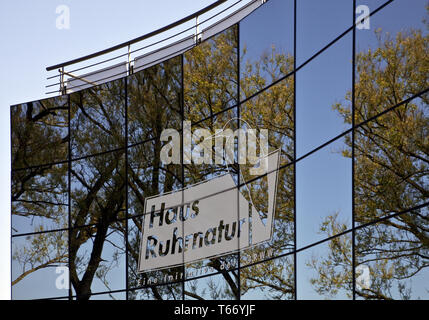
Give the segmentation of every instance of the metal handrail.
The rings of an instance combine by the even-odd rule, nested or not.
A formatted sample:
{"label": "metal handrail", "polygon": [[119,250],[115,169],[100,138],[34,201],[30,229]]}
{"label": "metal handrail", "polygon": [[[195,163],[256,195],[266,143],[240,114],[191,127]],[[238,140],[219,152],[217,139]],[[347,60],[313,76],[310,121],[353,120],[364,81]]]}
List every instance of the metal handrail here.
{"label": "metal handrail", "polygon": [[196,18],[201,15],[226,2],[228,0],[218,0],[212,4],[198,11],[179,20],[161,28],[141,36],[133,39],[111,47],[85,56],[61,63],[45,68],[48,72],[56,69],[61,68],[100,56],[123,48],[128,47],[133,44],[154,36],[171,29],[177,26]]}

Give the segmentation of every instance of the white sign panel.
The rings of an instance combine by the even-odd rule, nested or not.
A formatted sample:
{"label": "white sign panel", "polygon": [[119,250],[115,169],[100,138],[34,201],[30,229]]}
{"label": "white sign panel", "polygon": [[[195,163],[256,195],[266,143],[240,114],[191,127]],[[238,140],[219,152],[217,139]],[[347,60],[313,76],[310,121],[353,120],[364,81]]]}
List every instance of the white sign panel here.
{"label": "white sign panel", "polygon": [[209,258],[228,254],[260,244],[271,239],[275,209],[275,201],[277,182],[280,151],[277,150],[266,157],[268,168],[267,175],[268,197],[267,213],[258,212],[251,201],[247,200],[243,194],[245,187],[239,191],[230,173],[226,174],[177,191],[148,198],[145,201],[138,272],[145,272],[159,270],[198,261]]}

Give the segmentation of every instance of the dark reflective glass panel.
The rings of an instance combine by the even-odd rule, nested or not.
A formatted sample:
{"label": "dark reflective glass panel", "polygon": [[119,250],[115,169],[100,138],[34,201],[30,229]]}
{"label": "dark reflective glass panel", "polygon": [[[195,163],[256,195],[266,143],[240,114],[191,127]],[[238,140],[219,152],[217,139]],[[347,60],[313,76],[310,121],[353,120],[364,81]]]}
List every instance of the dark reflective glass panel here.
{"label": "dark reflective glass panel", "polygon": [[[356,47],[356,83],[355,87],[356,105],[356,116],[355,123],[361,122],[429,88],[428,65],[428,12],[427,1],[421,0],[412,1],[400,0],[395,0],[370,17],[370,29],[357,30]],[[343,113],[351,113],[346,109]]]}
{"label": "dark reflective glass panel", "polygon": [[[221,232],[217,224],[213,229],[217,231],[212,238],[212,232],[209,233],[208,230],[202,230],[204,236],[203,241],[203,245],[209,248],[215,244],[215,241],[222,237],[222,242],[228,242],[227,252],[223,253],[216,257],[201,259],[198,261],[185,264],[185,289],[198,295],[198,293],[205,295],[206,291],[203,287],[207,286],[214,276],[220,281],[218,285],[220,288],[224,282],[226,291],[229,291],[230,299],[238,299],[238,283],[237,279],[238,257],[237,253],[228,253],[231,252],[237,252],[238,248],[238,239],[237,237],[239,225],[235,223],[239,220],[235,217],[230,221],[225,221],[224,233],[220,236]],[[189,244],[185,250],[184,259],[191,255],[191,250],[195,249]],[[190,229],[185,223],[184,230],[184,236],[191,234]],[[209,289],[207,293],[214,293],[217,291]],[[194,279],[201,276],[209,276],[202,279]],[[198,292],[194,290],[193,287],[197,285]],[[215,274],[220,274],[220,276],[215,276]],[[188,298],[192,297],[192,295],[188,295]],[[196,245],[199,245],[197,240]],[[214,241],[209,240],[214,239]]]}
{"label": "dark reflective glass panel", "polygon": [[114,292],[103,294],[95,294],[91,296],[91,300],[126,300],[126,293],[125,291],[123,292]]}
{"label": "dark reflective glass panel", "polygon": [[269,261],[259,263],[255,265],[241,268],[240,271],[240,284],[241,300],[289,300],[294,299],[295,294],[294,271],[293,255],[289,255]]}
{"label": "dark reflective glass panel", "polygon": [[349,102],[352,95],[351,91],[352,87],[352,33],[350,32],[297,72],[296,77],[296,142],[297,158],[319,146],[340,134],[351,126],[351,122],[343,120],[343,110],[349,108]]}
{"label": "dark reflective glass panel", "polygon": [[[181,299],[184,275],[184,270],[182,266],[167,268],[161,270],[142,272],[140,273],[138,269],[140,253],[144,258],[146,254],[144,248],[148,248],[142,242],[142,235],[147,240],[147,233],[154,231],[143,229],[144,219],[150,219],[150,213],[144,217],[133,217],[128,220],[128,285],[129,289],[140,288],[131,292],[130,297],[134,300],[161,300],[176,297],[174,298]],[[169,239],[170,243],[168,245],[167,255],[171,255],[171,239]],[[155,254],[159,255],[159,250],[154,250]],[[161,247],[161,253],[165,248],[166,244],[164,243],[164,248]],[[148,256],[148,259],[152,259],[154,256]],[[152,233],[156,236],[157,230]],[[159,249],[158,245],[155,249]]]}
{"label": "dark reflective glass panel", "polygon": [[[369,1],[363,0],[356,0],[356,19],[357,21],[361,21],[363,20],[358,20],[358,18],[363,18],[367,16],[366,12],[366,8],[359,7],[361,6],[365,6],[369,8],[370,13],[374,11],[381,6],[390,1],[388,0],[373,0]],[[361,30],[363,29],[359,29],[357,30]],[[371,24],[370,27],[371,29]]]}
{"label": "dark reflective glass panel", "polygon": [[68,101],[67,96],[62,96],[53,98],[31,102],[14,106],[11,107],[11,129],[12,169],[22,168],[67,160],[68,154]]}
{"label": "dark reflective glass panel", "polygon": [[[296,19],[297,29],[297,46],[296,51],[297,66],[302,64],[321,49],[353,25],[352,15],[353,11],[353,0],[327,0],[323,1],[315,0],[301,0],[297,1],[297,15]],[[351,51],[351,43],[350,48]]]}
{"label": "dark reflective glass panel", "polygon": [[428,206],[418,210],[413,210],[409,213],[399,215],[362,228],[356,231],[355,253],[356,257],[356,299],[397,300],[420,299],[427,300],[429,296],[429,288],[427,280],[429,276],[429,251],[428,240],[429,214]]}
{"label": "dark reflective glass panel", "polygon": [[[240,227],[239,214],[237,210],[238,182],[238,164],[234,158],[237,151],[237,140],[232,136],[238,127],[237,108],[233,108],[192,126],[192,138],[188,147],[184,147],[185,151],[192,150],[189,154],[193,160],[184,163],[184,179],[186,188],[196,188],[201,191],[192,191],[186,196],[193,205],[198,205],[197,223],[191,218],[183,223],[183,236],[189,242],[185,250],[184,258],[186,263],[185,276],[187,280],[200,275],[222,272],[238,266],[238,258],[236,253],[239,247],[238,236]],[[232,137],[230,141],[231,159],[226,154],[228,137]],[[205,252],[213,252],[211,257]],[[198,185],[203,185],[202,189],[198,189]],[[189,159],[185,154],[184,159]]]}
{"label": "dark reflective glass panel", "polygon": [[[256,140],[256,152],[252,149],[254,146],[248,142],[246,148],[248,157],[253,153],[257,156],[262,156],[264,151],[261,147],[265,146],[266,140],[268,143],[268,153],[280,149],[280,166],[288,164],[293,161],[294,151],[294,78],[292,76],[265,90],[246,102],[240,105],[239,114],[239,124],[241,128],[247,132],[250,128],[256,130],[256,135],[249,136],[249,132],[247,135],[247,140],[252,139]],[[242,166],[243,171],[247,171],[253,164],[253,159],[246,159],[246,165]],[[249,172],[243,172],[245,180],[250,179]],[[241,141],[245,144],[247,141]],[[264,129],[268,136],[264,133]]]}
{"label": "dark reflective glass panel", "polygon": [[[176,190],[182,187],[182,174],[180,164],[171,163],[167,164],[163,162],[160,155],[162,149],[166,146],[167,142],[163,142],[158,139],[156,139],[128,149],[128,186],[129,216],[136,215],[142,215],[144,212],[144,204],[145,198]],[[177,147],[180,148],[180,141]]]}
{"label": "dark reflective glass panel", "polygon": [[20,170],[12,172],[12,190],[11,194],[12,208],[12,234],[29,233],[50,230],[68,228],[68,164],[61,165],[51,165],[35,167],[31,169]]}
{"label": "dark reflective glass panel", "polygon": [[113,223],[101,222],[97,225],[72,229],[70,233],[70,277],[74,299],[81,300],[92,299],[91,293],[125,289],[125,239],[124,235],[125,231],[125,220]]}
{"label": "dark reflective glass panel", "polygon": [[[235,158],[231,160],[226,153],[227,143],[231,142],[232,156],[236,158],[237,146],[237,137],[229,139],[230,135],[232,136],[238,127],[239,123],[238,118],[238,108],[232,108],[232,109],[222,112],[208,119],[184,128],[184,144],[183,148],[184,168],[184,177],[185,187],[226,173],[231,172],[232,176],[236,179],[238,167]],[[224,159],[230,159],[229,162]]]}
{"label": "dark reflective glass panel", "polygon": [[242,99],[248,97],[283,76],[288,74],[293,70],[294,34],[294,1],[290,0],[272,0],[265,3],[240,22],[240,90]]}
{"label": "dark reflective glass panel", "polygon": [[76,92],[70,95],[70,121],[71,143],[71,150],[73,159],[102,152],[116,149],[124,146],[125,139],[124,135],[125,131],[125,79],[123,78]]}
{"label": "dark reflective glass panel", "polygon": [[[352,164],[350,144],[351,138],[351,133],[343,138],[337,140],[320,150],[297,162],[296,167],[296,192],[297,228],[296,232],[297,236],[297,247],[300,248],[333,235],[337,234],[352,227]],[[329,229],[328,226],[335,222],[342,226],[339,228]]]}
{"label": "dark reflective glass panel", "polygon": [[[297,71],[297,123],[293,123],[294,75],[265,90],[266,86],[293,71],[293,0],[270,0],[234,26],[201,43],[183,55],[150,67],[131,76],[64,96],[11,106],[12,181],[12,298],[17,299],[40,298],[69,299],[65,282],[70,272],[73,299],[126,299],[126,285],[132,300],[259,299],[294,299],[297,280],[298,299],[351,299],[353,286],[351,230],[339,237],[334,236],[351,228],[351,196],[355,196],[355,277],[357,299],[428,299],[427,272],[428,170],[427,165],[428,95],[420,93],[428,88],[427,65],[427,0],[394,0],[369,18],[369,29],[357,27],[356,33],[355,140],[348,134],[304,158],[299,158],[352,127],[352,31]],[[188,221],[178,223],[182,262],[159,270],[138,273],[140,247],[146,233],[143,227],[145,201],[151,197],[209,182],[226,175],[232,175],[230,190],[219,190],[232,196],[211,203],[204,208],[203,203],[219,195],[209,191],[200,199],[200,216],[210,211],[212,220],[194,225]],[[238,161],[243,141],[240,136],[233,138],[232,163],[225,163],[225,152],[215,147],[216,129],[256,129],[258,133],[267,128],[268,153],[281,149],[276,185],[272,232],[268,241],[253,247],[257,216],[241,208],[238,199],[249,202],[265,225],[270,201],[269,175],[249,173],[258,164]],[[297,67],[353,24],[353,0],[298,0],[297,5]],[[167,128],[176,130],[180,148],[179,162],[166,164],[160,159],[167,144],[158,136]],[[213,241],[217,244],[230,241],[223,252],[191,260],[194,246],[206,253],[212,249]],[[210,140],[210,163],[186,162],[186,154],[194,149],[197,160],[207,155],[201,142]],[[297,276],[294,280],[294,227],[295,185],[297,196]],[[197,129],[200,133],[187,144],[182,120],[192,121],[191,138]],[[387,0],[366,1],[356,0],[356,6],[367,5],[372,12]],[[69,211],[71,215],[70,270],[68,266],[68,231],[52,231],[68,227]],[[246,141],[246,151],[261,155],[261,140],[250,147]],[[382,112],[417,94],[421,96],[379,116]],[[295,126],[297,142],[296,184],[294,168]],[[352,146],[354,145],[354,194],[352,188]],[[246,240],[251,246],[237,253]],[[237,106],[239,90],[244,102]],[[234,228],[235,236],[224,236]],[[18,234],[38,232],[25,237]],[[68,154],[69,140],[73,154]],[[130,148],[124,151],[126,139]],[[250,179],[249,184],[236,186]],[[68,128],[70,99],[70,129]],[[125,202],[128,197],[128,217]],[[325,241],[313,247],[315,241]]]}
{"label": "dark reflective glass panel", "polygon": [[[252,181],[239,189],[241,193],[255,208],[264,223],[266,223],[266,215],[273,218],[272,230],[269,241],[262,245],[243,254],[241,264],[245,265],[249,263],[249,256],[259,255],[260,251],[272,250],[271,255],[276,256],[293,249],[294,229],[294,169],[292,163],[294,159],[294,81],[293,77],[289,77],[279,83],[260,93],[248,101],[240,105],[240,126],[247,134],[245,141],[240,141],[240,152],[244,150],[247,154],[246,160],[239,165],[241,183]],[[278,151],[276,158],[277,164],[264,166],[265,161]],[[274,212],[269,212],[270,202],[274,202]],[[274,181],[269,180],[265,173],[274,177]],[[240,217],[247,216],[247,212],[240,212]],[[276,191],[269,192],[274,186]],[[252,219],[258,219],[252,215]]]}
{"label": "dark reflective glass panel", "polygon": [[429,200],[428,177],[429,172],[427,146],[427,141],[429,125],[428,118],[429,112],[427,95],[421,96],[363,125],[356,129],[355,140],[355,218],[358,223],[367,223],[388,215],[401,212],[427,202]]}
{"label": "dark reflective glass panel", "polygon": [[181,79],[182,75],[181,68],[181,57],[179,56],[166,61],[134,74],[128,78],[128,145],[159,137],[163,129],[169,128],[180,130],[181,126]]}
{"label": "dark reflective glass panel", "polygon": [[185,281],[185,292],[184,290],[185,300],[236,300],[239,298],[238,271],[232,271],[228,272],[226,271],[221,274],[194,280]]}
{"label": "dark reflective glass panel", "polygon": [[149,288],[130,290],[128,293],[129,300],[183,300],[182,291],[182,283],[173,287],[169,286],[164,286],[160,285],[156,286],[152,286]]}
{"label": "dark reflective glass panel", "polygon": [[125,151],[121,150],[122,151],[112,152],[72,162],[71,173],[71,219],[73,227],[99,223],[109,223],[125,216],[125,185],[126,181],[125,174]]}
{"label": "dark reflective glass panel", "polygon": [[185,119],[194,122],[208,117],[227,108],[231,107],[237,104],[238,79],[237,50],[237,27],[233,26],[198,45],[184,54],[184,103]]}
{"label": "dark reflective glass panel", "polygon": [[17,300],[37,299],[68,296],[68,283],[69,279],[68,262],[68,241],[67,232],[47,232],[28,236],[12,237],[12,244],[12,299]]}
{"label": "dark reflective glass panel", "polygon": [[[240,254],[240,266],[242,267],[273,258],[292,251],[294,248],[294,208],[293,165],[273,172],[268,171],[269,178],[263,177],[251,182],[240,188],[240,192],[246,201],[250,204],[250,208],[247,206],[241,206],[239,212],[240,220],[244,219],[243,232],[249,231],[249,244]],[[245,225],[249,222],[249,226]]]}
{"label": "dark reflective glass panel", "polygon": [[[352,238],[351,233],[340,236],[313,247],[297,253],[297,300],[348,300],[352,299]],[[336,221],[331,221],[328,227],[331,231],[341,227],[341,224]]]}

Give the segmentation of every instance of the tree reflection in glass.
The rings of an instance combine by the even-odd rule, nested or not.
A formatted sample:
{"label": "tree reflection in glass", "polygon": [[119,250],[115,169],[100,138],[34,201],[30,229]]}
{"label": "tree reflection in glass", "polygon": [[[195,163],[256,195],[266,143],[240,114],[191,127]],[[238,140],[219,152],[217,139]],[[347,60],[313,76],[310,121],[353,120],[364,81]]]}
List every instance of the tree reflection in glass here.
{"label": "tree reflection in glass", "polygon": [[[414,99],[408,99],[429,88],[429,35],[424,30],[412,29],[389,35],[377,30],[378,48],[358,53],[356,57],[355,116],[355,125],[363,124],[355,130],[355,174],[354,178],[355,190],[355,219],[357,227],[391,215],[395,216],[357,230],[355,242],[356,270],[363,266],[368,266],[371,285],[366,287],[361,285],[362,274],[356,271],[356,297],[366,299],[392,299],[427,298],[428,288],[421,279],[427,279],[429,260],[429,217],[428,207],[413,209],[428,202],[429,196],[428,180],[429,168],[428,136],[429,130],[428,106],[429,98],[427,92]],[[335,294],[335,286],[325,289],[326,281],[339,287],[351,288],[353,279],[351,272],[341,268],[346,257],[351,258],[350,246],[340,244],[331,248],[330,255],[321,260],[309,262],[318,272],[318,277],[311,280],[316,290],[329,296]],[[333,215],[323,222],[321,231],[330,236],[337,230],[344,230],[344,224]],[[333,106],[348,124],[352,122],[351,105],[337,105]],[[351,157],[352,140],[347,137],[343,156]],[[370,118],[400,103],[401,105],[374,119]],[[410,210],[405,215],[399,213]],[[352,99],[350,93],[346,99]]]}

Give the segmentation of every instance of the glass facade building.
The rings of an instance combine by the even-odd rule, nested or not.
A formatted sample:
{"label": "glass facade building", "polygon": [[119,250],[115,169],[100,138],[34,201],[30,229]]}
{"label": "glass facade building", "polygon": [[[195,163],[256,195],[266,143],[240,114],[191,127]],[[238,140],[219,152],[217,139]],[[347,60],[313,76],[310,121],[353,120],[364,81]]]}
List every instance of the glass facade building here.
{"label": "glass facade building", "polygon": [[[68,94],[11,106],[12,202],[12,299],[127,299],[131,300],[260,299],[429,299],[429,25],[429,5],[426,0],[269,0],[226,28],[214,31],[200,42],[175,54],[95,86],[74,87]],[[281,149],[272,235],[270,240],[258,246],[164,269],[139,273],[138,266],[145,198],[176,191],[226,173],[231,173],[240,191],[250,183],[261,182],[257,190],[263,190],[265,175],[249,176],[246,164],[198,164],[192,163],[166,164],[160,160],[161,149],[168,143],[160,138],[164,129],[177,129],[183,142],[184,121],[192,122],[192,129],[247,128],[269,129],[269,151]],[[370,17],[355,23],[360,14]]]}

